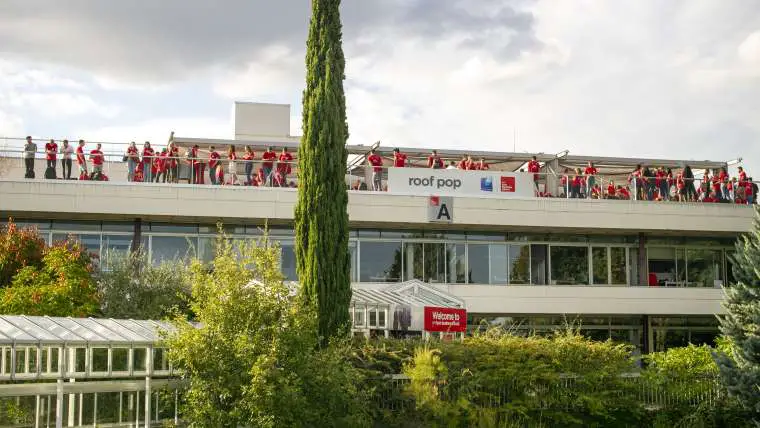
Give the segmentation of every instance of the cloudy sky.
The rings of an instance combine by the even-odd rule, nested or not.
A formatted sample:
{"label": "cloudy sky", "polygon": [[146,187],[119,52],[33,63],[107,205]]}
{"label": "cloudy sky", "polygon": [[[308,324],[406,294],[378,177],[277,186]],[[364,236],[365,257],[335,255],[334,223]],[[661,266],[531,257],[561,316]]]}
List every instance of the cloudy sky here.
{"label": "cloudy sky", "polygon": [[[383,140],[383,145],[553,152],[569,149],[573,154],[727,160],[742,156],[746,165],[760,177],[760,6],[756,0],[571,0],[344,0],[342,9],[347,67],[346,91],[351,142],[359,144]],[[293,104],[292,135],[300,135],[300,99],[304,77],[303,59],[309,12],[308,0],[154,0],[108,1],[86,0],[1,0],[0,13],[0,136],[77,137],[103,141],[164,140],[171,129],[181,136],[233,138],[232,101],[255,101]]]}

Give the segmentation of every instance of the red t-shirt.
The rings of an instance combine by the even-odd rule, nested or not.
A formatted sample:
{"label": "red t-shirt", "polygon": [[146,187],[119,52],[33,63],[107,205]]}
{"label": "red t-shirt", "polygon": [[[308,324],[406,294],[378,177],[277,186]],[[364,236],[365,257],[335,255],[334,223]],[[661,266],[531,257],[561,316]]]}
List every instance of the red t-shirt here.
{"label": "red t-shirt", "polygon": [[170,153],[169,151],[170,160],[169,164],[171,168],[175,168],[177,165],[177,160],[179,156],[179,151],[177,147],[176,146],[171,148]]}
{"label": "red t-shirt", "polygon": [[394,167],[405,167],[405,163],[407,158],[407,155],[402,153],[394,153]]}
{"label": "red t-shirt", "polygon": [[478,169],[481,170],[489,170],[489,165],[483,162],[482,162],[478,164]]}
{"label": "red t-shirt", "polygon": [[614,185],[608,185],[607,190],[608,197],[609,196],[615,196],[615,193],[616,189]]}
{"label": "red t-shirt", "polygon": [[191,161],[192,166],[195,166],[200,164],[200,160],[198,157],[198,149],[196,148],[192,148],[190,152]]}
{"label": "red t-shirt", "polygon": [[741,171],[739,174],[739,181],[741,181],[742,182],[747,180],[747,176],[745,171]]}
{"label": "red t-shirt", "polygon": [[228,160],[232,160],[233,161],[238,159],[237,155],[234,151],[233,153],[228,153],[227,156]]}
{"label": "red t-shirt", "polygon": [[162,152],[158,155],[157,162],[157,170],[160,172],[164,172],[167,170],[168,164],[167,160],[168,156],[168,152]]}
{"label": "red t-shirt", "polygon": [[58,149],[58,145],[57,144],[53,142],[53,143],[48,142],[45,146],[46,154],[46,159],[49,160],[56,160],[56,154]]}
{"label": "red t-shirt", "polygon": [[658,170],[656,173],[655,185],[659,187],[662,181],[662,180],[666,178],[666,173],[663,171]]}
{"label": "red t-shirt", "polygon": [[584,174],[587,175],[597,175],[598,170],[594,167],[586,167],[584,171]]}
{"label": "red t-shirt", "polygon": [[215,168],[218,164],[220,157],[219,153],[215,151],[214,151],[209,154],[209,168]]}
{"label": "red t-shirt", "polygon": [[138,151],[136,147],[130,147],[132,146],[128,147],[127,152],[128,157],[137,157],[138,153]]}
{"label": "red t-shirt", "polygon": [[478,170],[478,164],[474,162],[468,162],[467,169],[470,170]]}
{"label": "red t-shirt", "polygon": [[250,161],[254,160],[255,156],[255,154],[251,152],[252,153],[245,153],[243,157],[243,160],[246,161]]}
{"label": "red t-shirt", "polygon": [[277,165],[277,169],[279,173],[284,174],[290,174],[292,169],[291,164],[293,157],[290,152],[286,152],[279,155],[279,161]]}
{"label": "red t-shirt", "polygon": [[369,163],[373,166],[373,171],[376,172],[381,172],[383,163],[382,158],[377,154],[370,154],[367,159]]}
{"label": "red t-shirt", "polygon": [[76,150],[77,162],[80,166],[86,163],[83,147],[79,146]]}
{"label": "red t-shirt", "polygon": [[428,167],[431,168],[443,168],[443,162],[441,158],[437,156],[432,156],[432,155],[428,157]]}
{"label": "red t-shirt", "polygon": [[273,151],[265,151],[262,156],[262,160],[264,161],[262,164],[264,168],[272,169],[274,164],[274,162],[277,158],[277,154]]}
{"label": "red t-shirt", "polygon": [[629,199],[630,198],[630,194],[628,190],[625,188],[621,188],[619,191],[620,195],[625,199]]}
{"label": "red t-shirt", "polygon": [[[534,161],[532,160],[528,162],[528,166],[527,167],[529,172],[536,173],[540,172],[540,165],[538,161]],[[539,176],[538,174],[534,174],[534,180],[538,180]]]}
{"label": "red t-shirt", "polygon": [[102,165],[103,163],[103,152],[97,149],[93,149],[90,153],[93,165]]}
{"label": "red t-shirt", "polygon": [[142,153],[143,157],[143,162],[147,165],[149,165],[153,163],[155,153],[153,149],[151,148],[144,148]]}
{"label": "red t-shirt", "polygon": [[465,160],[460,160],[458,164],[458,169],[460,169],[464,170],[468,169],[469,163]]}

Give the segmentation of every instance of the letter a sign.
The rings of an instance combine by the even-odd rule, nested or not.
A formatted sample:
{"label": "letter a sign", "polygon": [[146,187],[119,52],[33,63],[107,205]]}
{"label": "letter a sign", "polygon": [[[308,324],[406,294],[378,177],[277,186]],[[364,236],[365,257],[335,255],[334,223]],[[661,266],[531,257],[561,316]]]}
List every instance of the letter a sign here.
{"label": "letter a sign", "polygon": [[454,214],[453,197],[430,196],[428,208],[428,222],[440,222],[449,223],[453,222]]}

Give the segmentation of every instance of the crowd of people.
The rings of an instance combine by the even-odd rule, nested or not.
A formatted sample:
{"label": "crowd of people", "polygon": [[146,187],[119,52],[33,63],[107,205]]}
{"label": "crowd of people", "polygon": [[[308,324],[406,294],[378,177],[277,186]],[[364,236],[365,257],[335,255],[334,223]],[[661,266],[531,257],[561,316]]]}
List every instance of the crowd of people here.
{"label": "crowd of people", "polygon": [[[639,165],[618,184],[608,175],[602,177],[592,161],[585,168],[565,169],[560,176],[556,194],[552,194],[547,174],[540,173],[543,166],[534,155],[520,171],[533,174],[534,190],[537,197],[547,197],[697,202],[719,202],[743,204],[758,203],[758,186],[740,165],[737,169],[737,176],[731,177],[725,167],[711,171],[706,169],[699,179],[688,165],[675,173],[670,168]],[[268,147],[257,161],[256,152],[249,146],[244,146],[240,155],[235,145],[229,145],[224,151],[210,145],[204,152],[197,144],[183,150],[174,142],[173,132],[167,145],[159,150],[154,149],[148,141],[139,149],[135,142],[130,143],[121,160],[127,164],[127,181],[135,182],[177,183],[184,179],[191,184],[205,184],[222,185],[296,187],[295,181],[291,179],[296,158],[284,146],[278,154],[273,147]],[[45,178],[58,178],[58,159],[62,179],[72,179],[73,164],[77,165],[79,180],[109,180],[104,171],[105,155],[99,142],[93,149],[87,148],[85,140],[79,140],[75,147],[65,139],[60,146],[52,139],[43,146],[46,163]],[[490,169],[484,158],[476,160],[465,154],[459,161],[444,160],[435,149],[418,163],[413,162],[408,155],[395,148],[391,156],[383,157],[373,148],[366,157],[367,166],[371,169],[371,183],[364,183],[360,180],[352,185],[353,190],[388,190],[383,183],[383,171],[386,159],[395,168],[409,167],[482,171]],[[38,147],[31,137],[27,137],[23,155],[27,178],[35,178],[34,166]],[[181,178],[180,169],[184,163],[186,172]]]}
{"label": "crowd of people", "polygon": [[[182,178],[191,184],[206,184],[206,175],[210,185],[232,185],[286,187],[296,187],[295,181],[289,179],[292,174],[292,166],[295,161],[294,157],[285,146],[278,155],[271,146],[261,156],[260,164],[256,166],[256,155],[250,146],[245,146],[240,156],[237,151],[235,145],[229,145],[225,151],[221,152],[211,145],[204,154],[198,144],[186,149],[182,155],[171,137],[167,145],[159,151],[153,148],[150,142],[145,142],[140,150],[134,141],[130,143],[121,160],[127,164],[127,181],[133,182],[178,183]],[[108,177],[103,170],[105,159],[101,144],[97,143],[96,148],[88,151],[84,140],[79,140],[77,148],[73,149],[67,140],[63,140],[60,148],[55,140],[51,139],[44,147],[46,163],[45,178],[58,178],[57,162],[60,155],[61,179],[72,179],[72,166],[75,158],[79,173],[77,179],[107,181]],[[25,162],[25,178],[35,178],[34,164],[38,148],[31,137],[27,137],[23,155]],[[184,163],[187,173],[180,178],[180,166]]]}

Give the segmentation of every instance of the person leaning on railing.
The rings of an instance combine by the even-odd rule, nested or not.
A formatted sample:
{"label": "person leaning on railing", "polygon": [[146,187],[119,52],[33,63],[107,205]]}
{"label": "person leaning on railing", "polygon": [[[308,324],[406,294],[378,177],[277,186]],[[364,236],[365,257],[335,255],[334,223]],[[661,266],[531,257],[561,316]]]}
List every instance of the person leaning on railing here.
{"label": "person leaning on railing", "polygon": [[64,138],[62,146],[60,149],[61,156],[62,176],[63,179],[70,180],[73,160],[72,162],[73,147],[70,146],[68,140]]}
{"label": "person leaning on railing", "polygon": [[136,147],[136,144],[133,140],[129,145],[126,151],[125,155],[125,159],[127,163],[128,169],[128,173],[127,177],[129,182],[135,181],[135,171],[139,162],[139,156],[138,151]]}
{"label": "person leaning on railing", "polygon": [[383,161],[381,157],[377,153],[376,155],[375,149],[371,149],[370,153],[367,157],[367,164],[372,166],[372,183],[374,191],[382,191],[382,175]]}
{"label": "person leaning on railing", "polygon": [[88,175],[88,171],[84,148],[85,144],[84,140],[80,139],[78,143],[78,146],[76,150],[76,155],[79,173],[79,180],[87,179]]}
{"label": "person leaning on railing", "polygon": [[25,166],[25,178],[35,178],[34,168],[35,160],[35,155],[37,151],[37,145],[33,141],[31,136],[26,136],[26,143],[24,149],[23,155]]}
{"label": "person leaning on railing", "polygon": [[104,155],[101,149],[101,144],[97,142],[96,148],[90,152],[90,159],[93,165],[92,179],[99,180],[103,180],[103,173]]}

